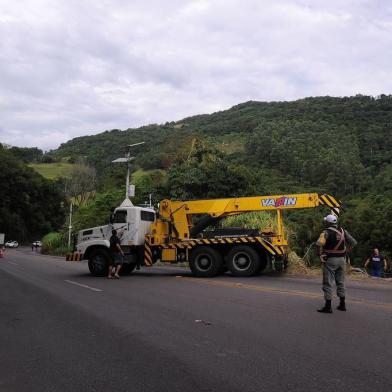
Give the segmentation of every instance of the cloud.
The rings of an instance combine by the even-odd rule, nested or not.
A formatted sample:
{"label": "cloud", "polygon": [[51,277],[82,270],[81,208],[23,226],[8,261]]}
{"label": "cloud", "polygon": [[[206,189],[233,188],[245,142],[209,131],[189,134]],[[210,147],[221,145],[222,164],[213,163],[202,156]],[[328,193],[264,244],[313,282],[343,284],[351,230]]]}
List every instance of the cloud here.
{"label": "cloud", "polygon": [[44,149],[56,148],[59,144],[77,136],[101,132],[107,129],[132,127],[175,120],[191,115],[221,110],[247,100],[290,100],[307,96],[328,95],[342,96],[360,93],[372,95],[391,92],[392,5],[386,1],[330,1],[280,0],[273,2],[265,0],[165,1],[77,1],[29,0],[14,2],[8,0],[0,4],[0,141],[19,146],[37,146]]}

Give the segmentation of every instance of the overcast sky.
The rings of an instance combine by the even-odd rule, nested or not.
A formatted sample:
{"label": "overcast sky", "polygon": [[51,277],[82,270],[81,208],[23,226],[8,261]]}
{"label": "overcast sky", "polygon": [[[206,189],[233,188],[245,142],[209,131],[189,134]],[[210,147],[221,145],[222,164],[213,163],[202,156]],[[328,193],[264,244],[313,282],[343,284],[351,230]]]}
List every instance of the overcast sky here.
{"label": "overcast sky", "polygon": [[362,0],[218,0],[214,1],[82,0],[0,0],[0,142],[21,146],[35,146],[47,150],[77,136],[92,134],[115,128],[123,129],[154,123],[179,120],[186,116],[223,110],[247,100],[291,100],[308,96],[328,95],[339,96],[362,94],[374,95],[392,93],[392,1]]}

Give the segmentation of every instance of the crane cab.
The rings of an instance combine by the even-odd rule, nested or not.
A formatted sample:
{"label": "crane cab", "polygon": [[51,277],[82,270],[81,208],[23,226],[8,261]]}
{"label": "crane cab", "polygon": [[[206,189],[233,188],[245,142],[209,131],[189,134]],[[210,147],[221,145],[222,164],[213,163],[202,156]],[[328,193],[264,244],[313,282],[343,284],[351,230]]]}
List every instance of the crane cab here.
{"label": "crane cab", "polygon": [[144,246],[145,235],[150,233],[151,229],[151,225],[155,220],[156,215],[154,209],[150,208],[131,206],[128,207],[124,206],[122,207],[117,207],[111,217],[111,221],[112,229],[117,230],[121,241],[121,245],[126,246]]}

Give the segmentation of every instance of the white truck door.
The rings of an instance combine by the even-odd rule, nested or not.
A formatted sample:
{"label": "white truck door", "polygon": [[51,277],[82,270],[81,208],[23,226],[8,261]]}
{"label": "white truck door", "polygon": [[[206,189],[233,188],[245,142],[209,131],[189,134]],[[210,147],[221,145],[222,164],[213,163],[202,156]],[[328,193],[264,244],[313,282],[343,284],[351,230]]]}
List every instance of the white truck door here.
{"label": "white truck door", "polygon": [[116,210],[112,218],[112,228],[116,230],[117,234],[121,241],[121,245],[125,245],[128,235],[128,213],[127,209],[121,210],[123,209],[120,209]]}
{"label": "white truck door", "polygon": [[139,235],[141,239],[141,241],[145,241],[144,240],[145,235],[150,233],[151,228],[151,224],[155,221],[155,212],[150,210],[142,210],[141,209],[140,214]]}
{"label": "white truck door", "polygon": [[132,208],[128,209],[128,231],[126,237],[124,237],[124,244],[129,246],[138,245],[137,242],[138,225],[137,212],[137,208]]}

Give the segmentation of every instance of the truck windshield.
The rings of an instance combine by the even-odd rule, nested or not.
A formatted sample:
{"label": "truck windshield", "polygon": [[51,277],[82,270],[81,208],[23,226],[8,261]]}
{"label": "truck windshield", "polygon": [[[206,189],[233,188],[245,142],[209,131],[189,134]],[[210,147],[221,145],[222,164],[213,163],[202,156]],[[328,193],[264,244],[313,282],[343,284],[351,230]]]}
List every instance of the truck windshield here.
{"label": "truck windshield", "polygon": [[123,211],[119,210],[121,211],[116,211],[113,218],[113,223],[126,223],[127,221],[127,211]]}

